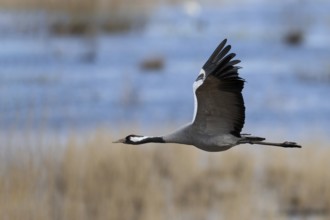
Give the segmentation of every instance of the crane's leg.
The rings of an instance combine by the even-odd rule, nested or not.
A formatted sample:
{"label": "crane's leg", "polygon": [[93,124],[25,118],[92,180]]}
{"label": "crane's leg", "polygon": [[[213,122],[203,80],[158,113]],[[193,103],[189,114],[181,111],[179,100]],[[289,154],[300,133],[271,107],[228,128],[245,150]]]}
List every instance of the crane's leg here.
{"label": "crane's leg", "polygon": [[301,146],[296,144],[295,142],[290,142],[286,141],[282,143],[274,143],[270,142],[258,141],[251,141],[247,143],[254,144],[264,145],[275,146],[289,148],[301,148]]}

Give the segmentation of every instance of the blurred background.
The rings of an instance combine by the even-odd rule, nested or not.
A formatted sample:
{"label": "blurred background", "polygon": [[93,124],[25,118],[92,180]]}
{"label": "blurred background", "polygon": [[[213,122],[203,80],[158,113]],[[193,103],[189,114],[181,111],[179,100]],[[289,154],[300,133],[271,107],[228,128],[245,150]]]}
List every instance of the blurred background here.
{"label": "blurred background", "polygon": [[[330,93],[330,2],[325,0],[264,1],[260,0],[183,1],[175,0],[141,1],[120,0],[0,0],[0,219],[250,219],[330,219],[330,190],[329,155]],[[270,140],[286,140],[299,142],[304,148],[300,150],[278,149],[243,145],[222,153],[204,153],[190,146],[168,145],[148,145],[141,147],[114,145],[112,141],[130,133],[152,135],[163,134],[192,120],[193,110],[192,84],[205,61],[225,37],[238,58],[242,60],[240,74],[247,81],[243,92],[246,108],[246,120],[243,132],[266,137]]]}

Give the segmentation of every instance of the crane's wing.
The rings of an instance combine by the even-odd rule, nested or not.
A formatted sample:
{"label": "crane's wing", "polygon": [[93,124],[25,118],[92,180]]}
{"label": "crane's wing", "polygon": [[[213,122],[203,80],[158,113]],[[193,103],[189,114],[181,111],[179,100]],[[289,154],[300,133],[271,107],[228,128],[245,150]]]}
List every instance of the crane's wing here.
{"label": "crane's wing", "polygon": [[244,86],[244,79],[240,78],[238,74],[238,69],[241,67],[234,66],[240,62],[240,60],[233,60],[235,53],[228,53],[232,46],[226,44],[227,40],[225,38],[219,45],[204,65],[199,75],[193,85],[195,98],[195,108],[193,121],[192,123],[195,129],[199,132],[211,135],[230,133],[240,138],[240,133],[243,127],[245,118],[245,110],[244,101],[241,93]]}

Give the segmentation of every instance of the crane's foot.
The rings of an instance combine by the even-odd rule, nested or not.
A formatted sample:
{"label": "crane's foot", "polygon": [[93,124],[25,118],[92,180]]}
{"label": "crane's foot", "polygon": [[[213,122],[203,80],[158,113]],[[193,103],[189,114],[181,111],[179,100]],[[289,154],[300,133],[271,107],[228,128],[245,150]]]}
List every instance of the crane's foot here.
{"label": "crane's foot", "polygon": [[286,141],[284,142],[283,142],[281,146],[283,147],[294,148],[300,148],[302,147],[295,142],[290,142]]}

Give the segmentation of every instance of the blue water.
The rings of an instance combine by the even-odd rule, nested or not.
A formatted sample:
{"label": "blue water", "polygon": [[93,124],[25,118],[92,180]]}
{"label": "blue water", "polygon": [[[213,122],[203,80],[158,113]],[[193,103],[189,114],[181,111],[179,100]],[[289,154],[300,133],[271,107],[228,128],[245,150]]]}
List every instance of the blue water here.
{"label": "blue water", "polygon": [[[10,130],[39,130],[43,128],[56,132],[70,129],[79,130],[91,130],[100,126],[107,127],[115,131],[122,127],[133,127],[156,132],[154,128],[180,125],[192,119],[193,107],[192,83],[195,79],[201,67],[220,41],[227,38],[238,58],[242,60],[240,74],[246,81],[244,92],[246,107],[246,121],[244,132],[260,135],[289,133],[292,138],[307,138],[313,135],[326,135],[330,133],[327,127],[330,122],[330,37],[330,3],[320,1],[316,3],[264,3],[258,2],[241,5],[230,4],[214,6],[201,6],[198,12],[191,13],[183,6],[163,6],[153,12],[144,28],[115,34],[100,33],[91,38],[87,37],[57,36],[48,33],[44,23],[39,20],[47,15],[42,13],[29,17],[29,22],[38,27],[35,32],[25,32],[15,26],[17,18],[14,13],[0,12],[1,45],[0,52],[0,129],[4,132]],[[165,64],[162,69],[148,71],[140,67],[143,60],[159,56]],[[303,41],[297,45],[291,45],[285,42],[284,36],[292,30],[297,29],[303,33]]]}

